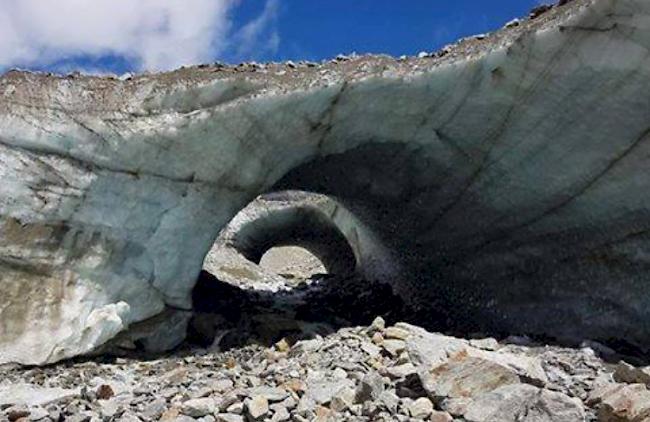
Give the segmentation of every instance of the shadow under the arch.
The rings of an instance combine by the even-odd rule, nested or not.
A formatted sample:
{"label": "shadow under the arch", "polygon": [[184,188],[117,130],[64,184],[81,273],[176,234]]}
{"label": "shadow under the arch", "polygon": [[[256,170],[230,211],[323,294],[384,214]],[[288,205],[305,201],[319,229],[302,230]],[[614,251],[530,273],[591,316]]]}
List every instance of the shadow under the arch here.
{"label": "shadow under the arch", "polygon": [[271,345],[282,339],[292,342],[320,335],[327,335],[343,327],[368,324],[378,315],[390,322],[407,321],[414,311],[396,294],[388,284],[365,280],[355,274],[345,275],[319,274],[289,290],[276,291],[244,289],[222,281],[203,269],[200,275],[193,293],[194,315],[188,329],[187,344],[221,351],[250,344]]}

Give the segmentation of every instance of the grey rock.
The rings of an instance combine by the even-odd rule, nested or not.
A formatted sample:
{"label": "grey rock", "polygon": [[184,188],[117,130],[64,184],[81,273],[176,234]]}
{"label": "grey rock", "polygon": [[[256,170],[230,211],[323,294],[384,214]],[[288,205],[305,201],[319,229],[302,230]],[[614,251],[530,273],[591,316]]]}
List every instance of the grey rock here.
{"label": "grey rock", "polygon": [[452,422],[453,418],[449,413],[441,411],[436,411],[434,410],[431,415],[430,419],[428,419],[432,422]]}
{"label": "grey rock", "polygon": [[350,387],[344,387],[339,390],[334,396],[331,400],[329,407],[333,410],[338,412],[342,412],[346,410],[352,406],[355,402],[356,393],[354,389]]}
{"label": "grey rock", "polygon": [[539,358],[522,355],[516,355],[512,353],[497,351],[499,352],[485,351],[469,347],[465,350],[469,356],[476,357],[490,361],[510,369],[527,382],[540,387],[544,386],[548,382],[548,378]]}
{"label": "grey rock", "polygon": [[222,393],[229,390],[233,388],[234,385],[231,379],[221,379],[213,381],[210,385],[210,386],[215,392]]}
{"label": "grey rock", "polygon": [[287,398],[289,394],[285,389],[276,387],[262,386],[258,386],[260,387],[255,387],[248,390],[249,396],[262,396],[270,402],[276,402],[281,401]]}
{"label": "grey rock", "polygon": [[352,381],[348,379],[336,379],[332,380],[324,379],[308,381],[307,389],[303,398],[307,398],[318,404],[328,404],[334,396],[336,394],[341,390],[354,385]]}
{"label": "grey rock", "polygon": [[196,421],[196,419],[192,417],[185,415],[178,415],[174,420],[174,422],[192,422]]}
{"label": "grey rock", "polygon": [[376,401],[384,408],[392,414],[396,412],[399,405],[400,398],[393,392],[387,390],[382,392]]}
{"label": "grey rock", "polygon": [[604,422],[646,422],[650,417],[650,390],[643,384],[608,384],[600,387],[594,390],[590,396],[587,404],[599,407],[599,421]]}
{"label": "grey rock", "polygon": [[430,368],[446,361],[449,356],[465,349],[468,345],[465,341],[455,338],[438,334],[431,333],[421,328],[407,324],[402,323],[395,326],[408,330],[411,334],[406,342],[407,351],[412,363],[416,366],[422,366],[426,368]]}
{"label": "grey rock", "polygon": [[419,419],[425,419],[430,416],[434,409],[433,403],[427,398],[422,397],[412,402],[408,407],[409,414],[414,418]]}
{"label": "grey rock", "polygon": [[583,406],[580,400],[569,397],[561,393],[542,389],[528,384],[516,384],[503,386],[483,395],[472,401],[463,415],[467,422],[576,422],[585,421],[585,414]]}
{"label": "grey rock", "polygon": [[15,384],[11,385],[0,386],[0,407],[6,407],[10,405],[42,406],[59,401],[76,397],[80,394],[78,390],[59,388],[46,388],[28,384]]}
{"label": "grey rock", "polygon": [[286,408],[282,407],[280,407],[275,409],[272,417],[271,418],[271,422],[281,422],[289,420],[291,416],[289,412]]}
{"label": "grey rock", "polygon": [[263,396],[255,396],[245,402],[245,411],[250,420],[257,421],[263,419],[269,412],[269,404],[267,399]]}
{"label": "grey rock", "polygon": [[224,414],[220,414],[216,415],[216,421],[219,422],[245,422],[245,420],[243,416],[236,414],[231,414],[228,413]]}
{"label": "grey rock", "polygon": [[29,415],[29,419],[32,421],[39,421],[49,417],[49,413],[46,409],[36,406],[38,407],[33,407],[29,409],[30,414]]}
{"label": "grey rock", "polygon": [[383,332],[384,339],[389,339],[406,340],[410,334],[409,330],[395,326],[386,328]]}
{"label": "grey rock", "polygon": [[241,414],[244,412],[245,406],[243,402],[235,402],[225,407],[225,409],[227,413],[236,414]]}
{"label": "grey rock", "polygon": [[473,347],[479,349],[491,351],[495,351],[499,348],[499,344],[496,339],[492,338],[485,338],[481,339],[473,339],[469,340],[469,344]]}
{"label": "grey rock", "polygon": [[616,381],[620,383],[637,384],[644,384],[650,389],[650,367],[645,367],[637,368],[621,360],[616,366],[615,371],[613,376]]}
{"label": "grey rock", "polygon": [[186,401],[182,403],[181,407],[181,411],[184,415],[193,417],[195,418],[205,416],[212,413],[217,409],[217,404],[214,398],[199,398],[197,399],[191,399]]}
{"label": "grey rock", "polygon": [[512,370],[488,360],[472,357],[460,353],[455,357],[451,358],[445,363],[436,366],[428,371],[423,368],[419,371],[420,380],[429,397],[437,401],[447,398],[453,398],[476,397],[504,385],[520,383],[518,375]]}
{"label": "grey rock", "polygon": [[166,410],[167,406],[166,400],[159,398],[148,404],[144,407],[141,413],[141,417],[142,417],[146,420],[158,420],[164,411]]}
{"label": "grey rock", "polygon": [[403,340],[389,339],[385,339],[381,344],[384,350],[386,350],[390,355],[394,356],[398,356],[402,351],[406,350],[406,344]]}
{"label": "grey rock", "polygon": [[404,378],[417,372],[417,368],[409,362],[401,365],[393,366],[385,368],[382,372],[388,376],[393,379],[397,379]]}
{"label": "grey rock", "polygon": [[364,342],[361,346],[361,349],[365,352],[371,357],[375,357],[379,356],[381,352],[381,348],[373,344],[368,342]]}
{"label": "grey rock", "polygon": [[379,399],[385,388],[383,377],[376,372],[371,371],[362,378],[356,390],[356,402],[360,403],[364,403],[368,401],[373,401]]}

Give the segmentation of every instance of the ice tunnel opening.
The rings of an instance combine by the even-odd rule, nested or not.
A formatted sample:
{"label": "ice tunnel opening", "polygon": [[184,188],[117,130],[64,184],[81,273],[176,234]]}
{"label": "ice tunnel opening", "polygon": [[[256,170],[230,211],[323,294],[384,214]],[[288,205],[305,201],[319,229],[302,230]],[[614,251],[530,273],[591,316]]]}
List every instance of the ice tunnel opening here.
{"label": "ice tunnel opening", "polygon": [[260,267],[265,270],[270,271],[282,277],[292,280],[299,280],[310,279],[318,276],[327,275],[328,271],[321,260],[307,249],[297,246],[274,246],[264,253],[259,263]]}
{"label": "ice tunnel opening", "polygon": [[270,345],[284,338],[293,341],[331,333],[344,326],[367,324],[378,315],[396,321],[402,318],[405,305],[389,284],[374,280],[366,270],[377,267],[372,263],[389,261],[364,225],[332,197],[311,192],[286,190],[262,194],[241,210],[221,232],[205,259],[203,268],[193,292],[194,315],[188,327],[188,343],[218,351],[253,343]]}

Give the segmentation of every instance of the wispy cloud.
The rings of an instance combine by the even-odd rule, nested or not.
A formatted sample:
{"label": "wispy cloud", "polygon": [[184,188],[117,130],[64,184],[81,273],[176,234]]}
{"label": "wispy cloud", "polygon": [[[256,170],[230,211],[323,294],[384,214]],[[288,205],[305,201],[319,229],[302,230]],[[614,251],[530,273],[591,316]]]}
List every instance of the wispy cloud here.
{"label": "wispy cloud", "polygon": [[242,27],[233,37],[233,42],[236,46],[235,55],[237,59],[256,58],[262,57],[269,54],[274,55],[278,51],[280,40],[277,24],[280,4],[278,0],[267,0],[263,12],[256,18]]}
{"label": "wispy cloud", "polygon": [[239,29],[235,28],[231,19],[231,13],[238,0],[0,0],[0,69],[12,66],[41,66],[63,62],[65,67],[74,66],[74,57],[89,57],[116,56],[128,61],[136,69],[158,70],[171,69],[182,65],[213,61],[237,45],[237,56],[245,56],[259,49],[277,48],[277,31],[268,39],[268,28],[275,26],[279,0],[268,0],[263,12],[255,19]]}

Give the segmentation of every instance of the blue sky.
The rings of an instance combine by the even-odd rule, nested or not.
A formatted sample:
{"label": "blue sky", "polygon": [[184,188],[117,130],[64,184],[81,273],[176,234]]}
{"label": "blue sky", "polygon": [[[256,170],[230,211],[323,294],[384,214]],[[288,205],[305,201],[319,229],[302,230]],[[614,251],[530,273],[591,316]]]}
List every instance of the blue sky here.
{"label": "blue sky", "polygon": [[[512,18],[524,16],[539,2],[535,0],[499,0],[495,1],[477,0],[330,0],[324,1],[286,0],[281,2],[277,20],[277,28],[281,42],[277,52],[264,54],[260,59],[305,59],[318,60],[332,57],[339,53],[360,52],[386,53],[398,56],[404,54],[413,55],[421,51],[435,50],[463,36],[487,32],[500,27]],[[235,21],[243,22],[255,16],[264,5],[264,0],[248,0],[234,10]]]}
{"label": "blue sky", "polygon": [[241,61],[320,60],[333,57],[339,53],[385,53],[393,55],[414,55],[421,51],[434,51],[460,37],[495,30],[512,18],[525,16],[540,0],[457,0],[453,2],[438,0],[102,0],[0,0],[0,70],[14,67],[62,72],[77,70],[98,73],[172,69],[184,64],[220,61],[232,63]]}

